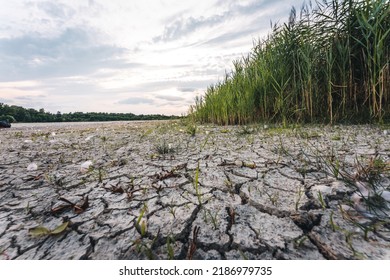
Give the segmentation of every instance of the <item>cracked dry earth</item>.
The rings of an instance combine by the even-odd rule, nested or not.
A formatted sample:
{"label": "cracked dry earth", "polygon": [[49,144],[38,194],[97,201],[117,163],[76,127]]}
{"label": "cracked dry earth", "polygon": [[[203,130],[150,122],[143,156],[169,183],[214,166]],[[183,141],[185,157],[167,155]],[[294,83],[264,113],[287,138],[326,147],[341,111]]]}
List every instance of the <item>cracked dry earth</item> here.
{"label": "cracked dry earth", "polygon": [[[177,122],[130,122],[17,127],[0,131],[1,148],[0,157],[0,259],[362,259],[390,259],[390,229],[385,204],[382,219],[373,216],[367,209],[351,200],[357,189],[353,183],[338,179],[327,163],[337,162],[340,172],[356,174],[358,167],[375,158],[388,165],[390,153],[390,137],[377,127],[369,126],[304,127],[292,129],[253,127],[233,127],[199,126],[194,137],[187,133],[188,126]],[[390,188],[389,169],[383,168],[384,173],[377,178],[386,192]]]}

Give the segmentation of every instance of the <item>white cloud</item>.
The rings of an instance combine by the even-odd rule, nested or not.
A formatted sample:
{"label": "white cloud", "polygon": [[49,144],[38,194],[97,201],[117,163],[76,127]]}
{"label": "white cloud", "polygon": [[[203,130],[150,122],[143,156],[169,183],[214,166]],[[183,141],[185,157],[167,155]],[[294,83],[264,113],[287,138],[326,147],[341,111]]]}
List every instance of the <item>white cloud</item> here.
{"label": "white cloud", "polygon": [[[104,0],[29,0],[3,1],[0,11],[0,100],[6,100],[22,106],[40,106],[50,111],[96,111],[179,114],[187,112],[189,103],[211,83],[218,81],[231,66],[231,61],[250,51],[253,39],[263,36],[270,30],[269,22],[287,18],[292,4],[300,7],[302,0],[282,1],[258,0],[206,0],[202,1],[156,0],[137,1],[119,0],[112,1]],[[26,100],[34,98],[34,103]]]}

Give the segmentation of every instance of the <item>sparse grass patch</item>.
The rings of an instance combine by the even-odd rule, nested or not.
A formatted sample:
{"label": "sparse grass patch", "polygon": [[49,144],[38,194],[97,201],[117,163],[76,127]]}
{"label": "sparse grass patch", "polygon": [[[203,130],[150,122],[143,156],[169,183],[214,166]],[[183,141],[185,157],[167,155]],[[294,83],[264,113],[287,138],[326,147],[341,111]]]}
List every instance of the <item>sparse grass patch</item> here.
{"label": "sparse grass patch", "polygon": [[193,137],[196,135],[197,130],[197,126],[193,124],[188,126],[187,127],[187,131],[186,129],[187,134],[188,134]]}
{"label": "sparse grass patch", "polygon": [[241,126],[237,133],[239,135],[243,135],[241,136],[246,135],[253,134],[255,130],[253,129],[255,128],[246,125],[242,125],[244,126]]}
{"label": "sparse grass patch", "polygon": [[22,131],[18,131],[14,133],[14,138],[22,138],[24,135]]}
{"label": "sparse grass patch", "polygon": [[163,141],[156,145],[155,148],[156,152],[161,155],[171,154],[175,153],[176,150],[172,147],[172,144],[166,142],[166,140],[163,140]]}
{"label": "sparse grass patch", "polygon": [[336,141],[340,141],[341,140],[341,136],[340,135],[336,135],[332,137],[331,140]]}
{"label": "sparse grass patch", "polygon": [[[340,205],[340,211],[344,219],[346,219],[356,226],[362,229],[364,233],[364,238],[367,239],[367,233],[375,230],[376,225],[380,224],[390,226],[390,221],[389,217],[390,209],[390,191],[381,184],[382,179],[389,176],[390,168],[390,163],[385,161],[378,155],[369,158],[361,157],[356,157],[355,166],[348,166],[341,158],[336,155],[335,151],[330,151],[330,156],[324,156],[317,150],[316,157],[316,164],[318,168],[328,175],[336,179],[345,183],[345,185],[350,187],[354,192],[345,198],[346,207],[351,210],[346,211]],[[323,196],[321,192],[318,192],[318,200],[323,210],[328,207],[326,201],[326,197]],[[331,211],[329,224],[334,232],[341,229],[337,226],[333,219],[335,212]]]}

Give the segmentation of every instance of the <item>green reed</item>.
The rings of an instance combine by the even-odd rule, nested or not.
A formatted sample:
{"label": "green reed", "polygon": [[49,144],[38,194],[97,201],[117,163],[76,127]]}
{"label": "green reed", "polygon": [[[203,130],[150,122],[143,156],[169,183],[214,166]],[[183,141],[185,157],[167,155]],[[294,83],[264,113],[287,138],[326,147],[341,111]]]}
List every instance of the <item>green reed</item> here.
{"label": "green reed", "polygon": [[390,119],[390,2],[386,0],[324,0],[303,6],[299,13],[293,8],[288,22],[279,26],[274,25],[271,33],[264,39],[258,40],[250,54],[233,62],[234,69],[225,75],[223,80],[208,87],[204,95],[196,99],[194,105],[190,107],[190,116],[201,122],[211,122],[223,125],[232,124],[245,124],[258,121],[287,123],[292,122],[382,122]]}

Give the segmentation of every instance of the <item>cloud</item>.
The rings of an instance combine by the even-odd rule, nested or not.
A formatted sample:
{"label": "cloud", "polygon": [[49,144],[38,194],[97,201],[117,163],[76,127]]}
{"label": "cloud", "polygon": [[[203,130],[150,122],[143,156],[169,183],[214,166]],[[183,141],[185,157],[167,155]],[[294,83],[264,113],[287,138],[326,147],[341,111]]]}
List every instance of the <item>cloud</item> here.
{"label": "cloud", "polygon": [[[165,41],[164,42],[176,40],[206,28],[211,28],[217,26],[226,24],[227,21],[239,18],[245,20],[249,18],[252,18],[256,20],[255,26],[262,26],[264,29],[264,22],[265,18],[257,18],[261,14],[265,14],[270,11],[269,8],[275,8],[275,1],[271,0],[267,0],[261,1],[257,0],[253,0],[248,3],[242,4],[235,0],[233,1],[227,1],[223,0],[216,3],[215,8],[220,11],[222,6],[226,8],[221,13],[212,15],[207,17],[202,16],[200,17],[183,17],[179,19],[175,19],[166,25],[161,36],[154,37],[153,42]],[[237,25],[238,28],[233,30],[229,30],[223,27],[216,30],[216,34],[218,34],[222,31],[226,32],[220,36],[224,39],[222,42],[237,38],[242,34],[241,37],[242,37],[257,30],[253,26],[249,26]],[[270,13],[265,22],[268,23],[270,18],[275,15]]]}
{"label": "cloud", "polygon": [[[182,92],[192,92],[195,90],[205,89],[205,88],[216,80],[212,79],[195,79],[186,81],[178,79],[174,79],[170,80],[157,80],[152,82],[135,84],[127,87],[117,88],[119,89],[113,89],[109,90],[109,93],[118,93],[129,92],[133,93],[142,92],[158,92],[175,88]],[[180,90],[181,89],[187,89],[185,90]]]}
{"label": "cloud", "polygon": [[178,87],[177,90],[181,92],[187,93],[188,92],[193,92],[197,90],[197,88],[191,87]]}
{"label": "cloud", "polygon": [[165,95],[157,95],[156,98],[168,101],[175,102],[180,102],[185,100],[185,98],[179,96]]}
{"label": "cloud", "polygon": [[0,103],[8,104],[8,105],[12,103],[12,100],[10,99],[0,97]]}
{"label": "cloud", "polygon": [[238,14],[246,16],[258,13],[259,11],[263,11],[269,7],[276,4],[274,0],[265,0],[261,1],[257,0],[255,0],[246,5],[234,4],[233,8]]}
{"label": "cloud", "polygon": [[129,98],[122,100],[117,103],[122,104],[130,104],[134,105],[141,104],[154,104],[154,100],[153,100],[149,98],[136,97],[132,97],[130,98]]}
{"label": "cloud", "polygon": [[203,17],[196,18],[192,17],[178,19],[166,26],[162,35],[154,38],[153,40],[154,42],[163,41],[170,41],[178,39],[191,33],[201,28],[206,27],[211,27],[224,21],[226,15],[215,15],[207,18]]}
{"label": "cloud", "polygon": [[72,76],[91,74],[101,68],[109,68],[120,69],[140,66],[136,63],[128,63],[123,59],[126,49],[110,45],[100,43],[93,40],[93,32],[85,30],[81,28],[67,29],[58,36],[53,38],[29,35],[13,38],[0,38],[0,81],[10,81]]}
{"label": "cloud", "polygon": [[193,96],[224,77],[224,72],[232,66],[231,61],[250,51],[253,38],[269,28],[269,20],[277,21],[280,13],[287,18],[291,5],[304,0],[283,1],[265,0],[240,0],[184,1],[172,0],[156,1],[153,6],[144,1],[114,1],[94,0],[74,1],[28,0],[24,1],[5,1],[0,10],[0,98],[11,103],[38,107],[53,111],[114,111],[133,110],[139,113],[160,112],[180,114]]}
{"label": "cloud", "polygon": [[223,34],[213,38],[201,44],[206,45],[219,45],[239,39],[247,36],[251,34],[254,34],[259,31],[258,28],[254,28],[243,31],[229,32],[223,33]]}
{"label": "cloud", "polygon": [[42,98],[48,97],[47,96],[42,94],[40,95],[33,95],[17,96],[13,98],[21,100],[26,100],[28,101],[37,99]]}
{"label": "cloud", "polygon": [[[65,20],[67,20],[71,18],[75,15],[76,11],[71,7],[63,4],[62,3],[45,1],[46,2],[42,2],[36,3],[36,6],[40,9],[44,11],[47,15],[53,18],[59,18]],[[31,6],[31,1],[30,4]]]}

